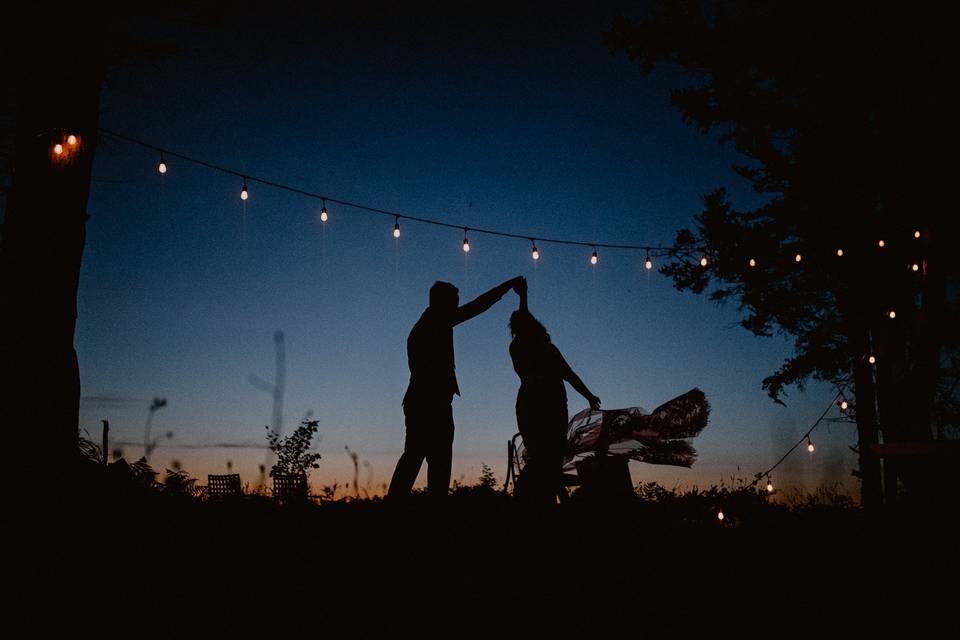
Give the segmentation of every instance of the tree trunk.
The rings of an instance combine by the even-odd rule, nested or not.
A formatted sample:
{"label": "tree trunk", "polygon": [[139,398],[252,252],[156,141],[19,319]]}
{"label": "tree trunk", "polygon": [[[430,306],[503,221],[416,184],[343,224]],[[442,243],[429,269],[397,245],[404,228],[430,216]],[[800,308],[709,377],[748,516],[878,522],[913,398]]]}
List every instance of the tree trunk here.
{"label": "tree trunk", "polygon": [[16,129],[12,186],[9,194],[0,249],[0,364],[3,379],[2,424],[16,429],[20,442],[13,458],[34,470],[28,485],[32,491],[62,491],[76,466],[80,383],[74,340],[80,267],[84,243],[87,206],[98,125],[99,96],[105,68],[96,27],[64,15],[63,20],[38,22],[48,27],[55,23],[61,31],[40,32],[26,23],[19,33],[17,52],[22,56],[16,79]]}
{"label": "tree trunk", "polygon": [[[854,364],[854,384],[856,400],[856,418],[858,430],[859,470],[861,481],[861,505],[866,509],[874,509],[882,505],[881,467],[878,459],[871,454],[871,446],[879,442],[876,407],[876,389],[870,364],[861,357],[857,357]],[[869,354],[867,331],[855,332],[850,342],[855,354]]]}

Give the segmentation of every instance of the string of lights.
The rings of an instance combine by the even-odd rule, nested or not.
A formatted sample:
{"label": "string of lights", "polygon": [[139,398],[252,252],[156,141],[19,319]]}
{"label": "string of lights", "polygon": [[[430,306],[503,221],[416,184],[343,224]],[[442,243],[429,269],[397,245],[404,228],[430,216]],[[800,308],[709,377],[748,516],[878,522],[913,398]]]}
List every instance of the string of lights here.
{"label": "string of lights", "polygon": [[470,252],[469,234],[481,234],[530,241],[532,246],[531,254],[532,260],[540,260],[540,253],[536,243],[590,247],[593,251],[590,257],[590,263],[596,265],[599,259],[598,248],[634,251],[642,251],[646,253],[645,267],[649,270],[653,268],[652,258],[677,253],[676,247],[659,245],[605,243],[516,233],[499,230],[452,223],[447,221],[379,208],[360,203],[348,201],[246,173],[182,153],[170,150],[118,132],[100,128],[98,132],[112,138],[152,150],[159,155],[157,171],[165,175],[169,170],[168,158],[175,158],[241,179],[240,199],[247,201],[250,197],[249,184],[255,183],[321,201],[320,221],[325,222],[330,218],[327,202],[359,210],[394,218],[393,237],[400,238],[400,220],[460,230],[464,231],[463,252]]}
{"label": "string of lights", "polygon": [[[249,184],[258,184],[321,201],[320,221],[326,223],[330,217],[327,202],[370,213],[391,217],[394,221],[392,236],[399,239],[401,235],[401,220],[459,230],[463,231],[462,249],[467,254],[471,249],[469,233],[480,234],[523,240],[531,242],[531,257],[535,262],[542,258],[537,243],[591,247],[590,263],[595,266],[599,261],[599,249],[611,249],[633,251],[643,251],[645,255],[644,266],[647,271],[654,268],[652,257],[675,256],[695,257],[702,268],[708,265],[707,252],[701,249],[682,250],[674,246],[606,243],[508,232],[497,229],[474,227],[397,211],[393,211],[333,197],[253,175],[175,151],[117,132],[101,128],[100,133],[114,139],[145,148],[157,153],[159,157],[157,169],[160,174],[169,172],[168,158],[175,158],[238,178],[241,182],[240,197],[245,203],[250,197]],[[836,404],[844,414],[849,405],[843,393],[849,383],[845,383],[821,415],[798,441],[771,467],[756,474],[748,487],[756,486],[762,479],[767,478],[767,491],[773,493],[772,472],[804,442],[811,454],[816,450],[810,435],[825,419],[832,407]],[[243,447],[249,446],[224,443],[217,445],[197,445],[196,448]],[[62,143],[57,143],[53,148],[54,155],[61,155],[66,151]],[[869,364],[876,365],[876,356],[869,352],[865,357]],[[64,139],[68,147],[76,144],[76,138],[72,135]],[[896,318],[896,311],[889,309],[883,314],[892,320]],[[792,259],[799,265],[803,262],[803,255],[797,252]],[[908,269],[918,273],[920,265],[915,262],[908,265]],[[758,266],[756,259],[750,258],[748,263],[751,268]],[[921,230],[913,231],[913,239],[921,239]],[[876,244],[882,250],[887,243],[881,238]],[[844,250],[838,247],[836,256],[843,259]],[[717,513],[720,520],[724,518],[722,510]]]}
{"label": "string of lights", "polygon": [[788,449],[778,461],[769,468],[764,471],[756,473],[753,480],[748,487],[756,486],[765,476],[767,480],[766,488],[768,492],[772,493],[774,489],[772,482],[772,472],[789,457],[790,454],[794,451],[802,444],[806,442],[808,452],[812,454],[815,450],[815,446],[810,437],[814,430],[823,422],[827,415],[834,406],[839,407],[842,412],[846,412],[849,406],[849,404],[843,393],[848,383],[845,383],[831,400],[827,407],[813,424],[793,446]]}

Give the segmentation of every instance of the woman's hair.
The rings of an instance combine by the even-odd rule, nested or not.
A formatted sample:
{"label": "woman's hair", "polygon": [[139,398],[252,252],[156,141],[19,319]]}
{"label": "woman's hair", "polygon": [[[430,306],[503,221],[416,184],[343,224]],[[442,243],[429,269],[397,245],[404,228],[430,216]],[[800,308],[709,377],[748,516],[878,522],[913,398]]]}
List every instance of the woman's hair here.
{"label": "woman's hair", "polygon": [[511,315],[509,323],[511,334],[515,337],[521,337],[524,339],[537,341],[550,342],[550,336],[545,328],[532,314],[527,311],[516,310]]}

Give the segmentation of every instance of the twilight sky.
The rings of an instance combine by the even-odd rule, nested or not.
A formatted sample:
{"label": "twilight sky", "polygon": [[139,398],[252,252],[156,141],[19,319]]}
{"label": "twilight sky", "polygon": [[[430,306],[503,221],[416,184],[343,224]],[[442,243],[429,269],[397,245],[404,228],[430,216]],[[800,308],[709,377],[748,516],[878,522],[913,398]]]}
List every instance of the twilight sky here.
{"label": "twilight sky", "polygon": [[[141,442],[150,400],[159,395],[169,401],[154,417],[154,434],[174,433],[161,441],[150,462],[161,470],[177,459],[194,477],[233,469],[254,486],[265,449],[206,447],[218,443],[263,445],[271,413],[271,396],[249,383],[250,375],[273,378],[273,331],[286,336],[287,368],[284,426],[286,433],[310,410],[320,421],[320,468],[310,476],[314,487],[353,479],[348,447],[360,456],[360,485],[373,493],[388,481],[403,444],[402,398],[407,380],[405,341],[435,279],[455,282],[465,301],[518,273],[529,279],[532,308],[576,372],[609,408],[654,406],[699,385],[714,406],[710,423],[695,443],[701,457],[692,469],[631,464],[633,480],[687,486],[729,482],[768,467],[814,422],[834,394],[823,384],[792,392],[786,408],[774,405],[759,386],[791,351],[785,338],[760,339],[737,327],[738,311],[674,289],[667,278],[643,269],[644,254],[606,249],[591,267],[588,249],[538,243],[542,259],[533,263],[528,242],[473,234],[469,256],[461,250],[462,232],[405,222],[399,242],[392,237],[393,219],[330,204],[329,222],[319,222],[319,202],[253,183],[246,204],[239,199],[240,180],[168,157],[166,176],[156,172],[157,154],[104,137],[97,153],[80,290],[77,341],[82,383],[81,425],[99,440],[99,420],[108,419],[116,442]],[[669,69],[644,79],[623,54],[611,54],[599,39],[617,7],[587,10],[459,10],[457,14],[310,13],[269,16],[238,14],[224,27],[171,29],[184,48],[182,55],[112,73],[103,94],[101,126],[252,175],[341,199],[473,227],[605,243],[670,244],[676,229],[691,224],[703,194],[723,184],[743,207],[758,201],[731,169],[737,153],[687,126],[669,104],[669,90],[686,79]],[[503,480],[507,440],[517,431],[513,407],[519,382],[509,362],[507,320],[517,301],[512,292],[489,312],[455,329],[461,397],[455,400],[454,478],[474,482],[484,461]],[[818,453],[796,452],[773,476],[778,483],[807,486],[840,479],[851,493],[853,426],[825,423],[814,435]],[[142,446],[122,444],[127,459],[141,456]],[[586,405],[570,388],[570,414]]]}

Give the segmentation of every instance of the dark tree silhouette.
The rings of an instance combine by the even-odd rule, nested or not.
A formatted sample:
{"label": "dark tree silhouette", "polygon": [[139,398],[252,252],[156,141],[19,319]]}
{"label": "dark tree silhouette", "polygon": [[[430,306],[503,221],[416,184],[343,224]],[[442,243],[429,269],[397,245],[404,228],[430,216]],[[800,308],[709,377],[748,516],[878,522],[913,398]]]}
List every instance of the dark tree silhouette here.
{"label": "dark tree silhouette", "polygon": [[[0,51],[9,62],[10,101],[13,112],[13,149],[0,151],[0,159],[11,159],[0,246],[0,422],[20,439],[13,448],[24,462],[42,455],[53,472],[42,476],[51,487],[35,486],[40,492],[61,488],[72,475],[77,460],[80,383],[74,340],[80,267],[84,245],[88,198],[98,133],[100,91],[107,73],[114,68],[154,61],[177,51],[172,43],[147,34],[161,21],[190,20],[201,23],[201,10],[176,1],[152,12],[121,3],[37,5],[10,14],[0,33]],[[9,111],[0,121],[7,128]]]}
{"label": "dark tree silhouette", "polygon": [[[3,309],[0,322],[0,361],[3,372],[2,420],[25,439],[21,451],[52,458],[52,469],[71,470],[78,451],[79,372],[73,343],[76,314],[76,296],[87,214],[87,200],[96,141],[100,90],[106,66],[102,23],[79,11],[67,11],[56,29],[40,15],[29,15],[17,22],[13,42],[19,64],[13,67],[16,107],[12,182],[7,200],[0,257],[0,297]],[[64,478],[49,478],[56,483]]]}
{"label": "dark tree silhouette", "polygon": [[[955,388],[957,335],[956,268],[952,254],[956,236],[956,217],[943,215],[950,183],[940,157],[946,125],[946,90],[937,62],[947,59],[947,31],[937,32],[937,17],[850,3],[821,8],[800,2],[674,1],[658,2],[636,18],[617,17],[607,37],[612,48],[626,51],[645,74],[667,62],[690,72],[691,85],[673,92],[672,104],[703,133],[720,131],[722,142],[732,141],[749,163],[735,168],[767,201],[754,211],[736,211],[721,187],[706,196],[694,230],[679,230],[674,258],[662,269],[679,289],[705,293],[714,301],[735,300],[745,314],[741,326],[763,337],[778,331],[794,337],[794,354],[762,383],[774,400],[781,403],[788,385],[801,386],[811,378],[847,386],[854,398],[863,504],[872,506],[881,502],[881,466],[869,447],[879,442],[931,440],[933,419]],[[909,488],[928,489],[932,479],[920,465],[887,461],[886,497],[894,498],[898,479]]]}

